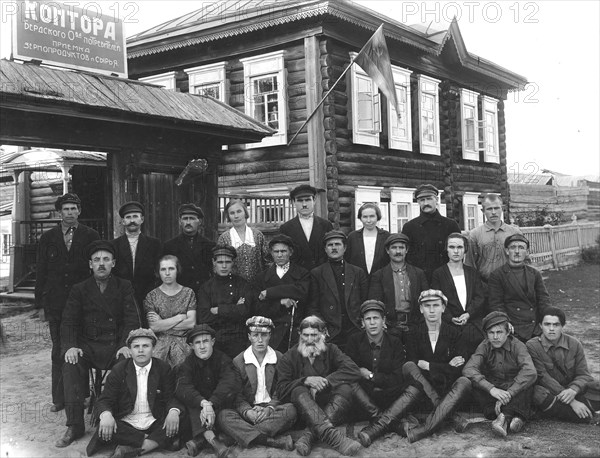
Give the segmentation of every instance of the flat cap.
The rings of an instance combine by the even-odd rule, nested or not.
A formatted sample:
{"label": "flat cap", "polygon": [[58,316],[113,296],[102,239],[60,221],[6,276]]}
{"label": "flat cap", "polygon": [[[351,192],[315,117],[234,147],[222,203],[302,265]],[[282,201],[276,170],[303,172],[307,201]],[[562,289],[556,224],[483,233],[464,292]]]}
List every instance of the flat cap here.
{"label": "flat cap", "polygon": [[529,250],[530,244],[529,240],[526,237],[521,234],[513,234],[505,239],[504,243],[504,247],[508,249],[509,244],[516,241],[524,242]]}
{"label": "flat cap", "polygon": [[392,234],[387,238],[385,242],[384,247],[387,248],[392,244],[398,242],[404,243],[404,244],[408,246],[409,242],[409,237],[402,233],[395,233],[397,234]]}
{"label": "flat cap", "polygon": [[215,330],[206,323],[202,323],[193,327],[192,329],[188,331],[186,340],[188,344],[193,342],[194,338],[199,335],[205,334],[209,334],[214,338],[216,334]]}
{"label": "flat cap", "polygon": [[57,198],[55,202],[55,208],[58,212],[62,209],[62,205],[68,203],[72,203],[81,206],[81,201],[77,194],[73,193],[67,193]]}
{"label": "flat cap", "polygon": [[221,255],[228,256],[234,259],[237,257],[237,253],[234,247],[230,245],[217,245],[212,248],[213,258],[215,258]]}
{"label": "flat cap", "polygon": [[288,236],[284,234],[278,234],[271,238],[271,239],[268,244],[269,249],[271,249],[275,244],[279,243],[284,244],[293,249],[295,248],[295,246],[294,242],[291,237]]}
{"label": "flat cap", "polygon": [[150,329],[142,328],[131,330],[126,340],[126,345],[129,347],[134,339],[142,337],[149,338],[153,341],[153,345],[155,345],[157,341],[157,338],[154,332]]}
{"label": "flat cap", "polygon": [[306,184],[302,184],[293,189],[290,193],[290,200],[294,200],[299,197],[304,196],[316,196],[317,192],[316,188]]}
{"label": "flat cap", "polygon": [[507,322],[509,322],[509,318],[507,314],[503,312],[497,311],[493,311],[484,317],[482,321],[482,326],[484,331],[486,331],[492,327]]}
{"label": "flat cap", "polygon": [[180,217],[186,214],[195,214],[198,218],[202,219],[204,218],[204,214],[201,208],[192,203],[186,203],[188,204],[183,204],[179,206],[178,213],[179,217]]}
{"label": "flat cap", "polygon": [[371,311],[375,311],[380,312],[382,316],[385,316],[385,306],[383,302],[373,299],[369,299],[362,303],[360,307],[360,313],[363,317],[367,312]]}
{"label": "flat cap", "polygon": [[446,297],[442,292],[443,291],[433,289],[429,289],[421,292],[418,300],[419,304],[423,303],[437,300],[441,300],[444,305],[446,305],[448,301]]}
{"label": "flat cap", "polygon": [[323,242],[324,244],[329,240],[333,239],[338,238],[342,239],[345,245],[347,239],[346,235],[341,231],[337,230],[333,230],[326,233],[323,238]]}
{"label": "flat cap", "polygon": [[120,217],[123,218],[126,214],[134,212],[142,213],[142,217],[145,213],[145,209],[143,205],[139,202],[135,201],[130,201],[125,203],[120,207],[119,212]]}
{"label": "flat cap", "polygon": [[273,321],[269,318],[261,316],[253,316],[246,320],[246,326],[250,332],[270,332],[274,327]]}
{"label": "flat cap", "polygon": [[88,258],[92,259],[91,258],[93,254],[99,251],[106,251],[111,253],[114,258],[115,254],[115,250],[113,244],[107,241],[101,240],[96,240],[91,242],[87,247]]}
{"label": "flat cap", "polygon": [[434,186],[430,184],[423,184],[419,186],[418,186],[414,193],[414,200],[416,201],[418,198],[423,197],[431,196],[436,197],[439,193],[438,189]]}

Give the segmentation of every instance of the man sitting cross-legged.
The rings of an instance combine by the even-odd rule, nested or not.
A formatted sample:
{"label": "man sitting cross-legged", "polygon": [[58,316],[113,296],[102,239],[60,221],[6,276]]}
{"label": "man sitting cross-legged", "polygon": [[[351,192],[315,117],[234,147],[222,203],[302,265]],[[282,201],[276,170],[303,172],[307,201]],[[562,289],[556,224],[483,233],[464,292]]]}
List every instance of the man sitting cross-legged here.
{"label": "man sitting cross-legged", "polygon": [[281,404],[274,393],[277,382],[275,366],[283,355],[270,347],[269,343],[274,326],[271,319],[260,316],[253,316],[246,321],[251,346],[233,360],[235,368],[242,381],[242,390],[238,392],[235,404],[235,409],[224,409],[217,415],[217,424],[219,428],[237,441],[242,447],[247,448],[252,444],[284,449],[289,451],[293,450],[293,442],[291,436],[275,437],[278,433],[286,431],[293,426],[296,420],[296,410],[292,403]]}
{"label": "man sitting cross-legged", "polygon": [[130,332],[126,342],[132,354],[132,358],[124,360],[115,365],[107,377],[104,389],[95,406],[100,414],[100,423],[87,448],[87,455],[91,456],[99,450],[102,445],[110,442],[118,444],[111,458],[134,456],[148,452],[157,448],[163,448],[179,431],[179,416],[182,409],[174,396],[175,378],[169,364],[151,356],[157,339],[152,330],[140,328]]}

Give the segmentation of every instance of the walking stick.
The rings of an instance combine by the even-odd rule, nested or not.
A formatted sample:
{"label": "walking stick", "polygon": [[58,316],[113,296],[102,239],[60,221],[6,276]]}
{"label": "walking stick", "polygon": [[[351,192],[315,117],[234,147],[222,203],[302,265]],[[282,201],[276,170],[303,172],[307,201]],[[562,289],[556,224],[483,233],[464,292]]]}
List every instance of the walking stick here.
{"label": "walking stick", "polygon": [[295,311],[297,302],[296,301],[292,307],[291,315],[291,319],[289,333],[288,346],[288,350],[290,349],[291,345],[293,329],[294,319]]}

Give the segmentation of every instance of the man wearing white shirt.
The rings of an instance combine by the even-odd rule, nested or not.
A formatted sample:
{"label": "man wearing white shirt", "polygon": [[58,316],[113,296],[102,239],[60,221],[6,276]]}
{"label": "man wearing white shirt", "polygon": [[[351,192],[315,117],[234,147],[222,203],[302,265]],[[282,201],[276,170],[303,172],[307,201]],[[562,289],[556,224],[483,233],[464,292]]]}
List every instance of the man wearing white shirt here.
{"label": "man wearing white shirt", "polygon": [[119,458],[139,455],[158,448],[164,448],[179,432],[179,416],[183,408],[174,396],[175,384],[174,374],[168,364],[159,359],[151,357],[157,338],[152,330],[140,328],[130,332],[126,342],[131,351],[133,357],[115,365],[106,380],[105,387],[96,404],[100,420],[98,428],[87,447],[87,455],[91,456],[100,449],[103,444],[118,444],[111,458]]}
{"label": "man wearing white shirt", "polygon": [[293,450],[293,442],[291,436],[274,437],[278,434],[289,429],[296,422],[296,410],[292,403],[281,404],[274,393],[277,382],[275,368],[277,361],[282,357],[281,353],[271,348],[269,342],[274,325],[271,319],[260,316],[253,316],[247,320],[248,336],[252,345],[233,359],[235,368],[242,381],[242,389],[238,395],[234,405],[235,409],[224,409],[218,414],[217,423],[220,429],[235,439],[241,447],[247,448],[252,444],[284,449],[289,451]]}

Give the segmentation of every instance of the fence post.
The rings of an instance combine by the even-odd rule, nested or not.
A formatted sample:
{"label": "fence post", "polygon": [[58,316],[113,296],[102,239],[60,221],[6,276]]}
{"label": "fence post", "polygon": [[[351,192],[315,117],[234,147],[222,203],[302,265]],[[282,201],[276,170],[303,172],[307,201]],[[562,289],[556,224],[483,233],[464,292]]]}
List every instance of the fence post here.
{"label": "fence post", "polygon": [[576,230],[578,246],[579,246],[580,252],[583,250],[583,242],[582,238],[581,227],[577,219],[576,221],[575,219],[574,223],[576,226]]}
{"label": "fence post", "polygon": [[558,269],[558,262],[555,244],[554,235],[555,232],[553,227],[551,226],[547,226],[550,244],[552,255],[553,264],[554,268]]}

